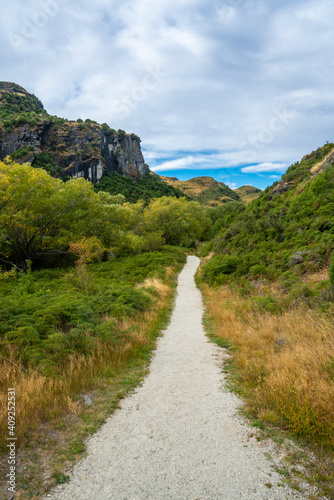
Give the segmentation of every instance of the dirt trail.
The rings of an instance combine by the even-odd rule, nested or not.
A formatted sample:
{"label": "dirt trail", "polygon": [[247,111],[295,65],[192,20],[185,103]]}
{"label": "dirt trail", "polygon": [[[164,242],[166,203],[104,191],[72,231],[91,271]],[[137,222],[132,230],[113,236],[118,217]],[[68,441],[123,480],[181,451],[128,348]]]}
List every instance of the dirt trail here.
{"label": "dirt trail", "polygon": [[224,389],[221,368],[224,351],[206,340],[201,321],[203,310],[201,294],[195,285],[193,277],[200,260],[192,255],[179,277],[177,300],[170,325],[158,343],[158,347],[152,362],[150,373],[141,387],[123,402],[122,406],[88,442],[88,456],[76,466],[70,482],[59,487],[46,498],[66,500],[107,500],[154,500],[181,499],[190,500],[279,499],[302,498],[299,494],[286,487],[280,487],[281,477],[274,472],[264,453],[271,451],[266,444],[259,443],[249,435],[253,432],[237,414],[239,399]]}

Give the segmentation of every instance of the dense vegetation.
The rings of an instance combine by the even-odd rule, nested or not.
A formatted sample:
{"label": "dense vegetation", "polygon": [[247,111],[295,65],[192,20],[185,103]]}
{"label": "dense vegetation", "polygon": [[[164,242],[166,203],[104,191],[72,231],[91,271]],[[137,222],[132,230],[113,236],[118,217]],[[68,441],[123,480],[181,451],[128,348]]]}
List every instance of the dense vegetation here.
{"label": "dense vegetation", "polygon": [[[165,244],[192,246],[197,239],[204,238],[204,232],[210,230],[211,222],[199,204],[185,199],[163,197],[152,201],[147,205],[142,201],[132,204],[126,203],[123,195],[113,196],[103,191],[95,192],[93,184],[83,179],[72,179],[66,182],[53,177],[43,168],[35,168],[28,164],[20,165],[8,159],[0,164],[0,395],[1,406],[0,415],[1,438],[5,437],[5,421],[7,417],[5,401],[8,385],[15,387],[20,404],[17,413],[16,435],[20,443],[29,441],[29,431],[43,419],[51,420],[66,412],[69,402],[78,399],[79,391],[95,389],[102,380],[108,381],[108,387],[121,373],[126,387],[127,372],[135,366],[146,366],[170,301],[173,278],[185,261],[185,251]],[[142,368],[130,384],[135,385],[144,372]],[[115,394],[113,401],[120,397]]]}
{"label": "dense vegetation", "polygon": [[[215,326],[215,340],[231,349],[230,382],[246,398],[248,411],[255,421],[282,427],[300,437],[327,450],[333,449],[333,425],[334,375],[333,354],[329,347],[333,344],[334,286],[334,163],[329,157],[334,148],[334,144],[327,144],[291,167],[280,182],[267,189],[248,206],[237,200],[213,207],[203,207],[199,202],[187,199],[155,176],[136,181],[115,174],[107,175],[96,188],[84,179],[62,180],[52,155],[47,153],[35,154],[31,148],[20,150],[0,164],[0,358],[1,401],[5,400],[8,381],[14,381],[18,389],[21,407],[19,436],[23,441],[34,414],[37,421],[65,411],[69,398],[96,384],[96,373],[113,378],[129,359],[139,360],[152,349],[161,314],[170,297],[171,279],[186,260],[183,249],[197,249],[205,259],[199,277]],[[14,162],[32,156],[33,165]],[[0,413],[0,421],[5,422],[5,412]]]}
{"label": "dense vegetation", "polygon": [[[208,212],[213,224],[210,241],[202,246],[201,254],[207,256],[198,276],[207,302],[207,306],[212,322],[211,329],[214,340],[230,350],[231,357],[227,365],[230,386],[244,397],[246,414],[252,418],[254,425],[264,430],[267,435],[277,436],[277,428],[281,428],[280,441],[285,435],[297,437],[301,446],[311,445],[314,455],[300,454],[290,451],[288,460],[303,467],[305,477],[329,499],[334,495],[333,443],[334,415],[334,352],[328,347],[333,345],[334,293],[334,217],[334,144],[327,144],[289,168],[282,181],[265,190],[259,197],[247,206],[234,202],[215,208],[210,208]],[[285,479],[298,489],[301,476],[296,468],[284,469]]]}
{"label": "dense vegetation", "polygon": [[233,190],[223,183],[217,181],[211,177],[198,177],[190,179],[186,181],[180,181],[174,177],[168,177],[160,176],[161,179],[170,186],[182,191],[186,195],[205,206],[217,206],[221,204],[227,203],[230,201],[241,201],[239,194],[236,190]]}
{"label": "dense vegetation", "polygon": [[[184,261],[184,255],[179,250],[164,246],[160,251],[140,254],[134,257],[126,257],[102,263],[91,263],[88,267],[84,262],[73,268],[34,271],[8,272],[1,275],[0,288],[0,315],[1,319],[0,332],[0,357],[20,363],[23,369],[36,368],[41,373],[54,376],[61,374],[72,354],[90,355],[103,346],[124,346],[129,339],[128,333],[120,331],[116,320],[126,317],[132,318],[139,312],[147,311],[152,307],[156,290],[152,288],[139,288],[135,286],[152,277],[164,280],[167,266],[174,266],[179,262]],[[95,251],[92,255],[92,261],[97,256]]]}
{"label": "dense vegetation", "polygon": [[42,104],[38,98],[33,95],[28,93],[19,86],[15,84],[11,84],[12,91],[8,92],[7,84],[0,84],[0,127],[3,126],[7,131],[12,129],[13,127],[22,125],[27,123],[31,125],[35,125],[40,121],[42,117],[47,117],[47,113],[44,109]]}
{"label": "dense vegetation", "polygon": [[97,238],[104,254],[110,249],[117,255],[123,255],[158,249],[165,243],[178,245],[191,246],[195,240],[203,239],[211,226],[211,221],[198,202],[189,202],[184,198],[179,199],[167,197],[152,200],[147,207],[142,201],[132,205],[124,204],[124,197],[120,194],[113,196],[103,191],[95,192],[92,183],[83,179],[72,179],[65,183],[51,176],[43,169],[36,169],[27,164],[20,165],[9,161],[0,164],[0,191],[1,195],[0,236],[1,240],[0,261],[8,267],[16,266],[25,269],[27,260],[32,262],[33,267],[47,267],[57,264],[71,262],[69,250],[71,243],[86,238]]}
{"label": "dense vegetation", "polygon": [[[246,207],[232,203],[220,208],[219,215],[214,226],[214,237],[209,247],[216,253],[216,257],[209,262],[204,270],[204,279],[211,284],[222,284],[243,278],[275,280],[287,272],[302,275],[308,272],[315,272],[328,265],[334,242],[334,164],[329,165],[314,177],[309,170],[327,155],[334,147],[333,143],[326,146],[308,156],[297,165],[290,167],[280,184],[267,189],[254,201]],[[286,186],[287,179],[291,179],[292,172],[296,175],[296,180]]]}
{"label": "dense vegetation", "polygon": [[143,200],[147,202],[152,199],[167,196],[172,196],[178,198],[186,196],[182,191],[167,184],[159,179],[159,177],[152,174],[140,179],[131,179],[133,178],[123,176],[116,172],[112,172],[105,175],[102,179],[96,186],[96,191],[105,191],[113,195],[118,194],[122,194],[128,202],[134,203],[139,200]]}

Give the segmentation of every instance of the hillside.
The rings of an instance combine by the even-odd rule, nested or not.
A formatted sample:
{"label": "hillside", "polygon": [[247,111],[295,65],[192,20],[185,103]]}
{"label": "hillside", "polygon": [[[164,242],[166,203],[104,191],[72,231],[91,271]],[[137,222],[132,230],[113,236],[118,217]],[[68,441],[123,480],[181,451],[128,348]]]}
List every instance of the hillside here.
{"label": "hillside", "polygon": [[327,265],[334,247],[334,144],[328,144],[304,157],[288,169],[281,181],[268,188],[255,200],[246,207],[237,210],[228,204],[221,210],[219,224],[217,230],[211,243],[211,247],[217,255],[207,266],[207,278],[209,282],[223,283],[242,278],[284,279],[285,273],[299,275],[309,272],[317,272]]}
{"label": "hillside", "polygon": [[180,181],[174,177],[170,177],[158,176],[169,185],[180,190],[187,195],[196,201],[200,202],[203,205],[216,206],[221,205],[229,201],[240,201],[240,195],[223,183],[217,181],[211,177],[198,177],[185,181]]}
{"label": "hillside", "polygon": [[260,193],[262,192],[261,189],[248,185],[246,185],[241,187],[234,190],[239,196],[241,201],[247,204],[259,197]]}
{"label": "hillside", "polygon": [[34,166],[46,168],[52,175],[63,177],[82,177],[96,183],[108,172],[114,172],[134,178],[142,178],[149,174],[149,169],[144,160],[140,145],[140,138],[134,134],[129,134],[122,130],[115,131],[106,124],[101,125],[89,119],[72,121],[50,115],[45,110],[40,100],[15,83],[0,82],[0,160],[11,155],[18,163],[31,162]]}
{"label": "hillside", "polygon": [[113,195],[122,194],[127,202],[134,203],[141,199],[148,203],[152,199],[166,196],[179,198],[184,197],[190,199],[186,194],[179,189],[162,181],[158,176],[152,173],[140,179],[133,179],[132,177],[120,175],[118,172],[108,172],[95,187],[96,191],[105,191]]}

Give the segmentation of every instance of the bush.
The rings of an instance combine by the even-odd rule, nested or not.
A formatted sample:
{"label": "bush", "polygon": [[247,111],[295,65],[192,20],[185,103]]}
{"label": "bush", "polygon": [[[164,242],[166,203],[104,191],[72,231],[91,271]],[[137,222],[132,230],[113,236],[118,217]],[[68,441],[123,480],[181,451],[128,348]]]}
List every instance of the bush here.
{"label": "bush", "polygon": [[236,271],[240,262],[238,258],[233,256],[225,255],[218,257],[213,257],[202,269],[202,277],[203,281],[211,285],[216,284],[221,284],[226,283],[230,276],[234,274]]}
{"label": "bush", "polygon": [[118,132],[117,130],[119,137],[120,141],[121,140],[125,138],[126,136],[126,132],[124,130],[120,129],[118,129]]}
{"label": "bush", "polygon": [[281,307],[278,302],[276,298],[270,295],[269,296],[263,297],[255,297],[251,299],[253,307],[256,311],[262,311],[268,312],[272,314],[276,314],[281,312]]}
{"label": "bush", "polygon": [[331,262],[329,270],[329,276],[330,282],[333,288],[334,286],[334,251],[331,257]]}
{"label": "bush", "polygon": [[25,148],[20,148],[10,155],[13,160],[19,159],[25,156],[30,152],[32,152],[34,151],[34,147],[31,145]]}
{"label": "bush", "polygon": [[149,277],[165,278],[167,268],[185,261],[185,255],[180,250],[165,246],[161,251],[142,254],[137,256],[118,259],[103,263],[89,264],[87,269],[93,284],[88,294],[72,285],[60,269],[22,272],[16,274],[16,280],[0,280],[0,355],[15,361],[20,360],[27,368],[32,367],[39,368],[44,374],[53,375],[66,365],[71,354],[91,355],[103,341],[124,345],[127,341],[126,333],[120,334],[115,320],[135,317],[139,313],[148,311],[152,306],[156,290],[137,286]]}
{"label": "bush", "polygon": [[264,265],[260,264],[255,264],[257,265],[254,265],[250,268],[249,273],[252,277],[257,277],[261,276],[266,275],[266,268]]}

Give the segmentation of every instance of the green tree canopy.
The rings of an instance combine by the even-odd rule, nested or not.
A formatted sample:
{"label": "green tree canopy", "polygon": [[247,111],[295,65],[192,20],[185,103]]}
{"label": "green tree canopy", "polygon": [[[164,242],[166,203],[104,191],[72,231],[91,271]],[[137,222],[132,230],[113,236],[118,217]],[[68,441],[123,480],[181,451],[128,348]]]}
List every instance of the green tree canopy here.
{"label": "green tree canopy", "polygon": [[188,244],[195,240],[201,240],[205,234],[211,227],[211,220],[206,214],[202,206],[197,202],[190,202],[183,198],[179,198],[162,197],[151,201],[149,205],[143,210],[143,228],[144,232],[153,232],[161,234],[166,243],[172,245]]}
{"label": "green tree canopy", "polygon": [[20,165],[10,161],[0,162],[0,233],[1,243],[0,258],[3,262],[24,267],[27,258],[37,264],[56,259],[67,254],[70,242],[74,241],[80,237],[98,237],[106,248],[123,244],[126,239],[128,230],[132,227],[134,214],[130,208],[121,205],[122,197],[114,197],[106,193],[95,193],[91,183],[83,179],[72,179],[66,183],[52,177],[45,170],[32,168],[29,164]]}

